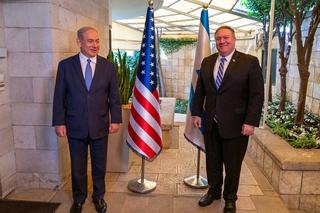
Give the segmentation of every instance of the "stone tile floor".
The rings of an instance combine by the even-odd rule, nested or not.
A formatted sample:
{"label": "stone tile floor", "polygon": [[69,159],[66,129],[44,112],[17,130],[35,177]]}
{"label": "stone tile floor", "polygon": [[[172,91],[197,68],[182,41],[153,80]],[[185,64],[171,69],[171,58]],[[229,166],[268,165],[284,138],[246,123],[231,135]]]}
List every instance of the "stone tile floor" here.
{"label": "stone tile floor", "polygon": [[[132,192],[127,189],[127,184],[129,180],[140,177],[141,159],[134,154],[132,156],[132,165],[127,173],[108,173],[106,179],[106,193],[105,198],[108,204],[108,213],[166,213],[184,213],[207,212],[218,213],[223,211],[224,201],[222,200],[214,201],[213,204],[207,207],[199,207],[197,203],[200,196],[206,192],[206,189],[196,189],[188,187],[183,182],[183,178],[196,174],[196,162],[197,150],[190,144],[186,142],[183,136],[183,132],[184,124],[177,122],[173,130],[177,133],[179,140],[179,149],[164,149],[160,155],[152,162],[146,162],[145,171],[145,179],[157,181],[157,186],[154,192],[146,194],[137,194]],[[237,213],[301,213],[304,211],[292,211],[286,209],[280,198],[249,156],[246,156],[242,168],[239,191],[238,190]],[[62,189],[58,190],[36,189],[17,189],[6,197],[9,199],[16,199],[43,201],[62,202],[56,213],[67,213],[72,203],[71,194],[71,180]],[[96,212],[89,196],[83,207],[83,212],[87,213]],[[200,174],[205,177],[205,170],[204,155],[201,153]],[[89,180],[89,191],[92,192],[92,185]]]}

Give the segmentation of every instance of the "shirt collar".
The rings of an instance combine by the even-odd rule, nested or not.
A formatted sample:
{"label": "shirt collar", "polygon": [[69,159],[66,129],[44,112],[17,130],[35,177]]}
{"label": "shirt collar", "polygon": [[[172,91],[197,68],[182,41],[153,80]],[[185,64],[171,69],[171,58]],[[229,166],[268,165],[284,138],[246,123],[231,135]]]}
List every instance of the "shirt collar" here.
{"label": "shirt collar", "polygon": [[222,56],[219,54],[218,60],[220,61],[222,57],[224,57],[228,63],[230,61],[235,51],[235,48],[230,54],[226,56]]}
{"label": "shirt collar", "polygon": [[[84,54],[80,52],[79,55],[81,61],[87,63],[87,61],[88,57],[84,55]],[[96,64],[97,60],[97,56],[93,57],[88,59],[90,59],[92,63]]]}

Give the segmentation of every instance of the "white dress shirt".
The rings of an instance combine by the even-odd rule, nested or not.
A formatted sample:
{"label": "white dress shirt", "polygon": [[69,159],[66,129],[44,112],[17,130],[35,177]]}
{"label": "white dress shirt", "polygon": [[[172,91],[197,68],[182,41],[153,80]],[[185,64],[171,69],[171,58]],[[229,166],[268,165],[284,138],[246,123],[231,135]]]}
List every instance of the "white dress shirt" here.
{"label": "white dress shirt", "polygon": [[[214,80],[216,80],[217,75],[221,59],[224,56],[219,55],[215,63],[214,70]],[[228,55],[224,57],[226,59],[224,63],[224,64],[223,77],[224,75],[226,70],[233,55],[235,51],[234,49],[233,52]]]}
{"label": "white dress shirt", "polygon": [[81,66],[84,79],[85,77],[85,71],[87,64],[87,59],[90,59],[91,60],[90,64],[92,72],[92,78],[93,78],[95,71],[95,69],[97,61],[97,56],[93,57],[94,58],[89,58],[80,52],[79,55]]}

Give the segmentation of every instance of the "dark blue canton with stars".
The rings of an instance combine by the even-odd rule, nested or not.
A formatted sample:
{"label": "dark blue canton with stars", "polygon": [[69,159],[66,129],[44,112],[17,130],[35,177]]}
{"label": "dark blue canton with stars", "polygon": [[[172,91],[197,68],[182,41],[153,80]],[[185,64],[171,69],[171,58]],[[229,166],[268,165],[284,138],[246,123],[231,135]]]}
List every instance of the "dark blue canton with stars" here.
{"label": "dark blue canton with stars", "polygon": [[137,76],[139,79],[145,86],[147,88],[152,92],[157,88],[157,79],[156,64],[155,41],[154,15],[154,11],[152,7],[148,7],[145,25],[141,47],[140,51],[139,68],[138,73],[137,71]]}

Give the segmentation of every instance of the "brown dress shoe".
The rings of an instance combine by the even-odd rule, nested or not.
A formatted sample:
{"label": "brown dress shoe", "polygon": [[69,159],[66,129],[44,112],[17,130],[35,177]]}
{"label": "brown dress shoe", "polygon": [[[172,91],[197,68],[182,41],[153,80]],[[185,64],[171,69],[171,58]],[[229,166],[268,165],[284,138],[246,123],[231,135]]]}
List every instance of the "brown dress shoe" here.
{"label": "brown dress shoe", "polygon": [[82,209],[82,203],[78,203],[74,202],[70,209],[70,213],[81,213]]}
{"label": "brown dress shoe", "polygon": [[98,213],[105,213],[107,209],[107,205],[105,201],[103,200],[105,199],[93,199],[93,201],[95,208]]}
{"label": "brown dress shoe", "polygon": [[216,196],[211,193],[207,192],[209,193],[207,193],[201,197],[198,203],[199,206],[204,207],[209,205],[215,200],[217,200],[221,198],[221,196]]}
{"label": "brown dress shoe", "polygon": [[224,213],[235,213],[236,211],[236,205],[234,201],[227,201],[225,202]]}

